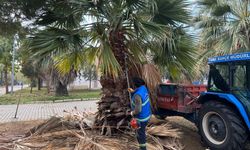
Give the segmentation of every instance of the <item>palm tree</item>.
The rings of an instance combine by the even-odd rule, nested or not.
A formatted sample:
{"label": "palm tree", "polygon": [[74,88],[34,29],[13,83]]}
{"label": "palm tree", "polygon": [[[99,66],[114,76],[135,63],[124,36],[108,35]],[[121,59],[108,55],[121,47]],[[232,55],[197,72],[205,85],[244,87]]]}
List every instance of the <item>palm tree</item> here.
{"label": "palm tree", "polygon": [[77,75],[76,70],[73,69],[68,72],[68,73],[61,75],[58,71],[57,69],[52,67],[51,70],[51,77],[53,84],[55,87],[55,92],[56,96],[67,96],[69,95],[68,92],[67,86],[74,81]]}
{"label": "palm tree", "polygon": [[[141,64],[150,62],[154,64],[154,59],[160,60],[167,59],[160,65],[164,66],[170,70],[174,67],[181,67],[181,69],[175,69],[181,71],[190,71],[193,65],[194,59],[193,50],[180,46],[187,42],[178,42],[188,37],[182,29],[182,25],[187,24],[190,18],[186,9],[187,4],[185,0],[118,0],[114,1],[108,0],[80,0],[72,0],[68,2],[62,1],[57,3],[44,11],[45,12],[39,19],[38,24],[48,26],[45,30],[37,33],[32,36],[28,45],[30,54],[34,57],[44,58],[48,57],[52,58],[56,67],[60,70],[62,74],[69,72],[72,68],[78,70],[86,61],[96,64],[101,73],[102,97],[98,104],[98,112],[96,124],[103,126],[103,133],[111,133],[109,126],[117,125],[117,127],[128,124],[125,114],[130,104],[127,91],[126,69],[130,70],[130,74],[135,74],[142,76],[141,72],[137,71]],[[171,76],[179,76],[175,71]]]}
{"label": "palm tree", "polygon": [[[27,53],[26,46],[24,46],[20,52],[22,56],[22,68],[21,72],[27,77],[31,80],[31,83],[35,83],[37,78],[38,89],[39,91],[39,83],[40,79],[43,79],[47,81],[48,91],[49,92],[50,92],[51,84],[54,86],[55,90],[55,95],[58,96],[69,96],[67,86],[72,82],[73,82],[77,75],[76,71],[72,69],[68,72],[62,75],[60,73],[53,63],[54,63],[52,59],[50,58],[42,58],[32,57]],[[32,91],[32,85],[31,87],[31,93]]]}
{"label": "palm tree", "polygon": [[196,23],[197,27],[201,29],[201,49],[208,50],[204,56],[211,55],[218,55],[227,53],[231,53],[249,51],[250,49],[250,4],[249,0],[229,0],[231,1],[225,0],[199,0],[198,3],[200,7],[200,11],[198,16],[196,19]]}

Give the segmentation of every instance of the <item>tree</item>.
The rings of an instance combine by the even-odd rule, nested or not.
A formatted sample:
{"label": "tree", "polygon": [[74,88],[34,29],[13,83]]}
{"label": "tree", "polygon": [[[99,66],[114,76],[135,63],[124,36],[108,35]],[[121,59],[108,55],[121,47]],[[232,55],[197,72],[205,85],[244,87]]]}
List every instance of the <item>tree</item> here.
{"label": "tree", "polygon": [[9,70],[11,66],[12,57],[11,52],[12,51],[11,40],[1,37],[0,38],[0,64],[4,65],[3,66],[4,78],[4,82],[6,94],[9,93],[8,87],[9,83],[8,80],[8,76]]}
{"label": "tree", "polygon": [[30,23],[28,23],[33,21],[37,16],[42,7],[47,7],[46,2],[51,0],[18,0],[14,1],[6,0],[0,0],[0,32],[2,36],[11,36],[17,33],[18,33],[21,38],[25,36],[31,29],[36,27]]}
{"label": "tree", "polygon": [[[170,58],[162,65],[171,70],[169,67],[181,67],[178,73],[184,70],[191,71],[194,61],[193,50],[181,48],[176,45],[176,41],[181,41],[180,31],[184,34],[184,30],[178,30],[184,24],[188,23],[190,17],[185,8],[188,4],[183,0],[122,0],[112,1],[108,0],[90,1],[86,0],[78,1],[73,1],[67,2],[58,0],[56,4],[51,3],[50,7],[44,10],[37,23],[46,27],[46,29],[31,36],[29,46],[29,51],[34,57],[41,58],[49,57],[53,59],[55,66],[60,70],[62,74],[68,72],[72,69],[77,70],[87,61],[92,63],[96,63],[102,75],[100,81],[102,86],[103,94],[102,98],[99,102],[97,120],[96,124],[104,127],[104,133],[110,134],[111,130],[108,126],[116,124],[119,128],[120,125],[127,124],[128,118],[125,117],[125,113],[128,108],[129,104],[127,89],[127,83],[125,71],[127,68],[136,74],[142,76],[141,72],[137,71],[141,64],[149,62],[153,63],[153,60],[147,60],[157,55],[159,59],[161,54],[165,54],[162,58]],[[173,77],[179,74],[170,72]],[[85,23],[83,19],[90,20]],[[172,66],[167,64],[171,62]]]}
{"label": "tree", "polygon": [[[46,81],[47,79],[48,92],[50,92],[50,88],[51,88],[50,84],[51,82],[54,86],[55,88],[55,95],[58,96],[68,96],[68,94],[67,85],[72,82],[73,82],[77,75],[77,73],[73,70],[72,70],[68,73],[61,75],[58,71],[54,66],[51,61],[52,60],[47,60],[47,63],[44,64],[44,60],[40,60],[36,61],[26,56],[24,57],[23,58],[22,68],[21,72],[27,77],[31,80],[31,93],[32,91],[32,87],[37,83],[38,87],[38,91],[39,89],[39,81],[42,79]],[[25,50],[21,53],[25,53],[26,52]]]}
{"label": "tree", "polygon": [[93,88],[91,87],[92,83],[92,80],[97,80],[97,71],[95,66],[93,65],[87,65],[82,68],[84,69],[81,69],[81,75],[85,80],[89,81],[89,89]]}
{"label": "tree", "polygon": [[32,93],[32,88],[35,86],[37,77],[38,75],[38,71],[37,67],[33,65],[31,61],[24,61],[23,60],[22,65],[21,71],[24,75],[25,76],[30,79],[31,83],[30,86],[31,90],[30,88],[30,93]]}
{"label": "tree", "polygon": [[250,23],[250,2],[247,0],[229,0],[231,1],[223,0],[199,0],[198,3],[201,7],[198,15],[195,20],[198,28],[201,29],[201,49],[207,50],[206,51],[204,56],[218,55],[225,54],[232,54],[230,53],[249,51],[250,49],[250,27],[249,29]]}

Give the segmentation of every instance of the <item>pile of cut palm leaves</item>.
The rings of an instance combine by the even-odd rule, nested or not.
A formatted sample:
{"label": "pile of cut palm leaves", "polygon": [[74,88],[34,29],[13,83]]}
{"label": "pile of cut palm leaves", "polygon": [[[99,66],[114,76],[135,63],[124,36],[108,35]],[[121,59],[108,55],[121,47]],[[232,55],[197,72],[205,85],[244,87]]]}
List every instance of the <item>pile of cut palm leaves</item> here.
{"label": "pile of cut palm leaves", "polygon": [[[99,133],[102,127],[94,126],[95,117],[95,113],[85,112],[81,112],[74,111],[70,112],[66,112],[64,117],[53,117],[41,124],[33,128],[22,138],[12,142],[11,145],[12,149],[19,150],[81,150],[134,150],[138,149],[138,144],[136,139],[135,132],[128,129],[127,131],[118,131],[116,135],[108,136],[104,136]],[[181,133],[177,129],[173,129],[166,121],[159,121],[154,118],[149,124],[147,128],[147,146],[149,150],[179,150],[183,149],[183,147],[179,140]]]}

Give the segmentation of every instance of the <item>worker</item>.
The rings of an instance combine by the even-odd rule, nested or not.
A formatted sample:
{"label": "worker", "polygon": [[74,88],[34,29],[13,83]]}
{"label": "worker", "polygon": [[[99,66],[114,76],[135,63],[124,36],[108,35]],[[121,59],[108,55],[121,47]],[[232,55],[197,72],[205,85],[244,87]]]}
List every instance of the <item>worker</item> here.
{"label": "worker", "polygon": [[151,109],[150,104],[149,93],[145,84],[144,80],[140,78],[136,77],[132,79],[133,83],[133,86],[135,89],[129,88],[128,90],[131,94],[132,101],[131,108],[132,111],[130,113],[131,116],[136,119],[139,125],[139,127],[140,128],[136,129],[136,135],[140,148],[140,150],[146,150],[146,135],[145,130],[149,120],[151,116]]}
{"label": "worker", "polygon": [[[220,73],[218,69],[213,65],[211,65],[210,68],[210,73],[209,73],[212,79],[213,83],[211,84],[212,86],[215,85],[215,87],[210,87],[210,89],[217,91],[228,91],[230,90],[229,87],[228,83],[223,77]],[[226,74],[226,73],[227,72],[223,73]]]}

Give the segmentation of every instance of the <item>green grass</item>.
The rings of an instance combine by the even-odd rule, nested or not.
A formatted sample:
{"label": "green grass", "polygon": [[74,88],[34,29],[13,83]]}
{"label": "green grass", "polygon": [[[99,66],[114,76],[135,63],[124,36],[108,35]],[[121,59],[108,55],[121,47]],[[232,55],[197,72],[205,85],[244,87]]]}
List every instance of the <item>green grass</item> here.
{"label": "green grass", "polygon": [[38,91],[38,90],[34,88],[32,93],[30,93],[30,89],[28,88],[17,91],[12,95],[10,94],[7,94],[0,96],[0,105],[9,104],[16,104],[20,97],[20,103],[24,104],[31,103],[38,101],[54,101],[58,100],[75,99],[82,99],[84,100],[94,98],[100,98],[100,96],[101,90],[80,90],[80,89],[69,91],[69,96],[54,96],[56,95],[52,92],[53,93],[47,93],[47,91],[44,87],[42,90]]}

